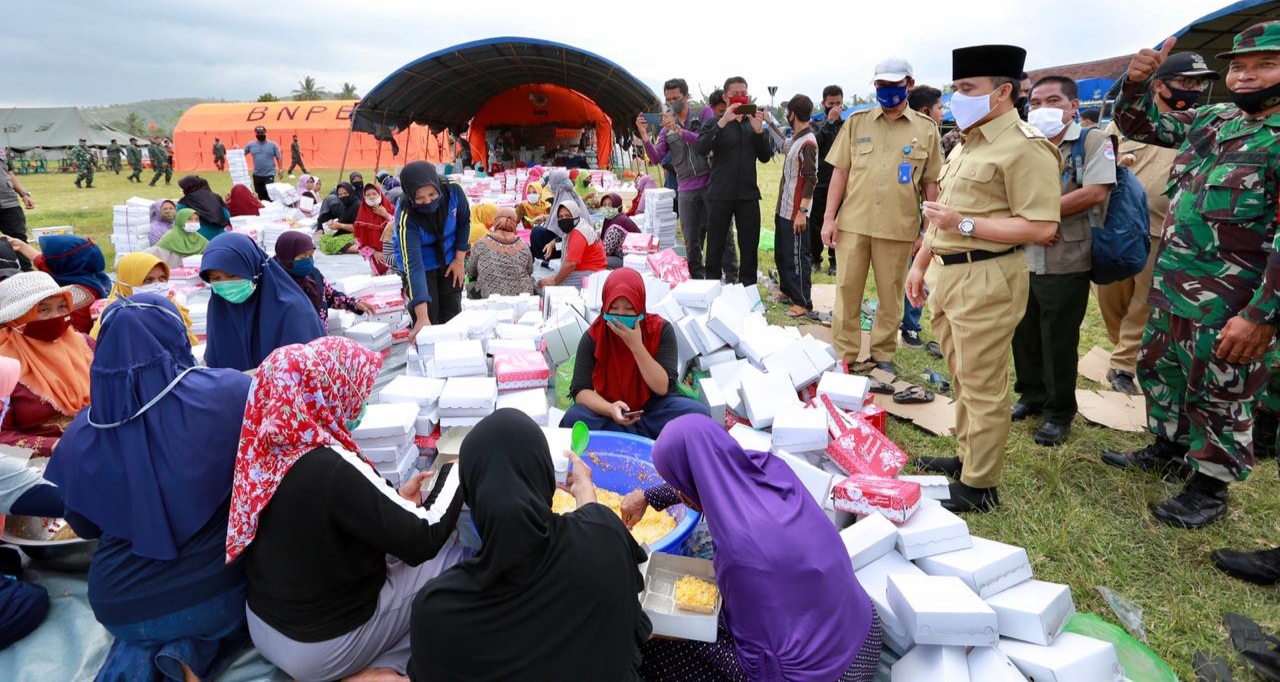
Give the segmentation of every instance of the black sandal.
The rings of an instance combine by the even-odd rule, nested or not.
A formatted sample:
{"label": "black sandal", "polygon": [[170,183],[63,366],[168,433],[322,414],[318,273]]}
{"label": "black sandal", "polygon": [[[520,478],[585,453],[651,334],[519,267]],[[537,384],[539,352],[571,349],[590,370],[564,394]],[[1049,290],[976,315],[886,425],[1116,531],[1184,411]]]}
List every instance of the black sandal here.
{"label": "black sandal", "polygon": [[935,341],[929,341],[925,347],[926,351],[931,355],[937,358],[942,358],[943,356],[939,343]]}
{"label": "black sandal", "polygon": [[889,384],[873,379],[870,380],[869,392],[877,394],[888,395],[894,395],[894,388]]}
{"label": "black sandal", "polygon": [[896,403],[903,404],[919,404],[932,402],[935,398],[933,393],[919,386],[913,386],[893,394],[893,399]]}

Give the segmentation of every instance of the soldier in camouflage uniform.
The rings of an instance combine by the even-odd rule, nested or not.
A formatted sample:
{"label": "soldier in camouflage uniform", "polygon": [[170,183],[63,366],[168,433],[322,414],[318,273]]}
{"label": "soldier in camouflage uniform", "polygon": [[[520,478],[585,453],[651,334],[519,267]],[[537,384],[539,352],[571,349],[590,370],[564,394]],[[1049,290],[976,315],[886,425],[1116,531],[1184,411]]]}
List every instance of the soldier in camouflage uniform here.
{"label": "soldier in camouflage uniform", "polygon": [[108,163],[108,168],[117,175],[121,172],[122,166],[121,162],[122,150],[115,139],[112,139],[106,151]]}
{"label": "soldier in camouflage uniform", "polygon": [[1160,114],[1150,80],[1176,42],[1169,38],[1159,50],[1142,50],[1132,62],[1115,107],[1115,121],[1126,136],[1139,142],[1178,149],[1168,190],[1172,196],[1149,298],[1152,309],[1138,363],[1138,378],[1147,402],[1149,425],[1157,440],[1152,445],[1132,453],[1104,452],[1103,461],[1116,466],[1191,474],[1181,492],[1152,511],[1164,523],[1198,529],[1227,513],[1228,483],[1245,479],[1253,469],[1252,422],[1254,396],[1267,385],[1269,374],[1264,357],[1274,342],[1276,317],[1280,310],[1280,252],[1276,248],[1277,189],[1280,185],[1280,21],[1253,26],[1236,37],[1234,51],[1218,56],[1232,62],[1226,80],[1234,102]]}
{"label": "soldier in camouflage uniform", "polygon": [[77,171],[77,176],[74,183],[78,188],[82,187],[81,182],[85,183],[84,187],[92,188],[96,163],[96,159],[92,151],[87,147],[86,140],[82,138],[77,146],[71,150],[69,157],[76,167]]}
{"label": "soldier in camouflage uniform", "polygon": [[287,172],[291,175],[295,167],[299,167],[304,174],[308,173],[302,159],[302,155],[297,135],[295,134],[292,139],[291,148],[291,164]]}
{"label": "soldier in camouflage uniform", "polygon": [[143,169],[142,151],[135,138],[131,137],[125,152],[126,156],[126,160],[132,171],[127,179],[132,182],[142,183],[141,176]]}
{"label": "soldier in camouflage uniform", "polygon": [[173,169],[172,165],[173,161],[172,152],[168,140],[165,140],[163,145],[152,142],[149,149],[149,154],[152,160],[153,168],[155,172],[149,186],[154,187],[160,178],[163,176],[165,180],[165,184],[169,185],[171,180]]}

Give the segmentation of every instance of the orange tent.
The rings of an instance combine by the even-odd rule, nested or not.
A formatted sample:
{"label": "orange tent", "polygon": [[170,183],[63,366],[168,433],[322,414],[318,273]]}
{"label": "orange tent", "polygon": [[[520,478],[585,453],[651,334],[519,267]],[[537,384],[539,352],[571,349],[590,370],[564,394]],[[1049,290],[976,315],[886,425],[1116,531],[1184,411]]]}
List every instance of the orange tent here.
{"label": "orange tent", "polygon": [[254,139],[254,128],[260,124],[267,128],[269,138],[280,146],[286,169],[290,161],[290,145],[294,134],[298,135],[303,160],[308,168],[371,168],[378,164],[383,168],[393,168],[418,159],[438,163],[452,161],[453,155],[446,132],[432,135],[427,127],[414,124],[394,135],[400,154],[393,157],[390,143],[383,143],[380,154],[378,141],[371,134],[351,132],[351,116],[356,100],[325,100],[321,101],[291,102],[213,103],[195,105],[185,112],[174,129],[175,169],[180,172],[215,171],[212,154],[214,138],[220,138],[227,149],[244,146]]}
{"label": "orange tent", "polygon": [[596,128],[598,144],[598,168],[608,168],[611,154],[612,134],[612,121],[591,99],[574,90],[553,84],[529,84],[515,87],[496,95],[485,103],[472,119],[468,135],[472,151],[473,160],[485,162],[488,167],[486,132],[487,128],[508,126],[515,127],[556,126],[578,129],[592,125]]}

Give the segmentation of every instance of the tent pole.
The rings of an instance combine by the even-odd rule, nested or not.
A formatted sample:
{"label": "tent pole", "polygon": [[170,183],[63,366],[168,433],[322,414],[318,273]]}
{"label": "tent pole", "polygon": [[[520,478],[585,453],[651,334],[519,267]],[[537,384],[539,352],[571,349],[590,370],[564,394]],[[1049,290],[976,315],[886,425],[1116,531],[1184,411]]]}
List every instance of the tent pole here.
{"label": "tent pole", "polygon": [[383,141],[379,139],[376,153],[375,158],[375,175],[380,169],[380,158]]}
{"label": "tent pole", "polygon": [[349,130],[346,142],[344,148],[344,153],[338,178],[335,183],[335,187],[343,181],[343,177],[345,173],[345,166],[347,159],[352,135],[354,131],[354,126]]}

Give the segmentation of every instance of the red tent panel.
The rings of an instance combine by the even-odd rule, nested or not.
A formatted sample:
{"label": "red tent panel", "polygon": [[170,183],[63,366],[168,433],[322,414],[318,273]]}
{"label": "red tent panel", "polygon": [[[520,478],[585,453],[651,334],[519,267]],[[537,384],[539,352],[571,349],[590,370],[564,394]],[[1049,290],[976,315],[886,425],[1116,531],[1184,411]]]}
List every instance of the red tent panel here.
{"label": "red tent panel", "polygon": [[591,99],[574,90],[551,84],[528,84],[509,89],[488,100],[471,120],[469,136],[473,160],[488,163],[485,131],[491,127],[514,126],[539,126],[552,125],[570,128],[596,127],[598,143],[598,168],[609,168],[612,140],[612,121]]}

